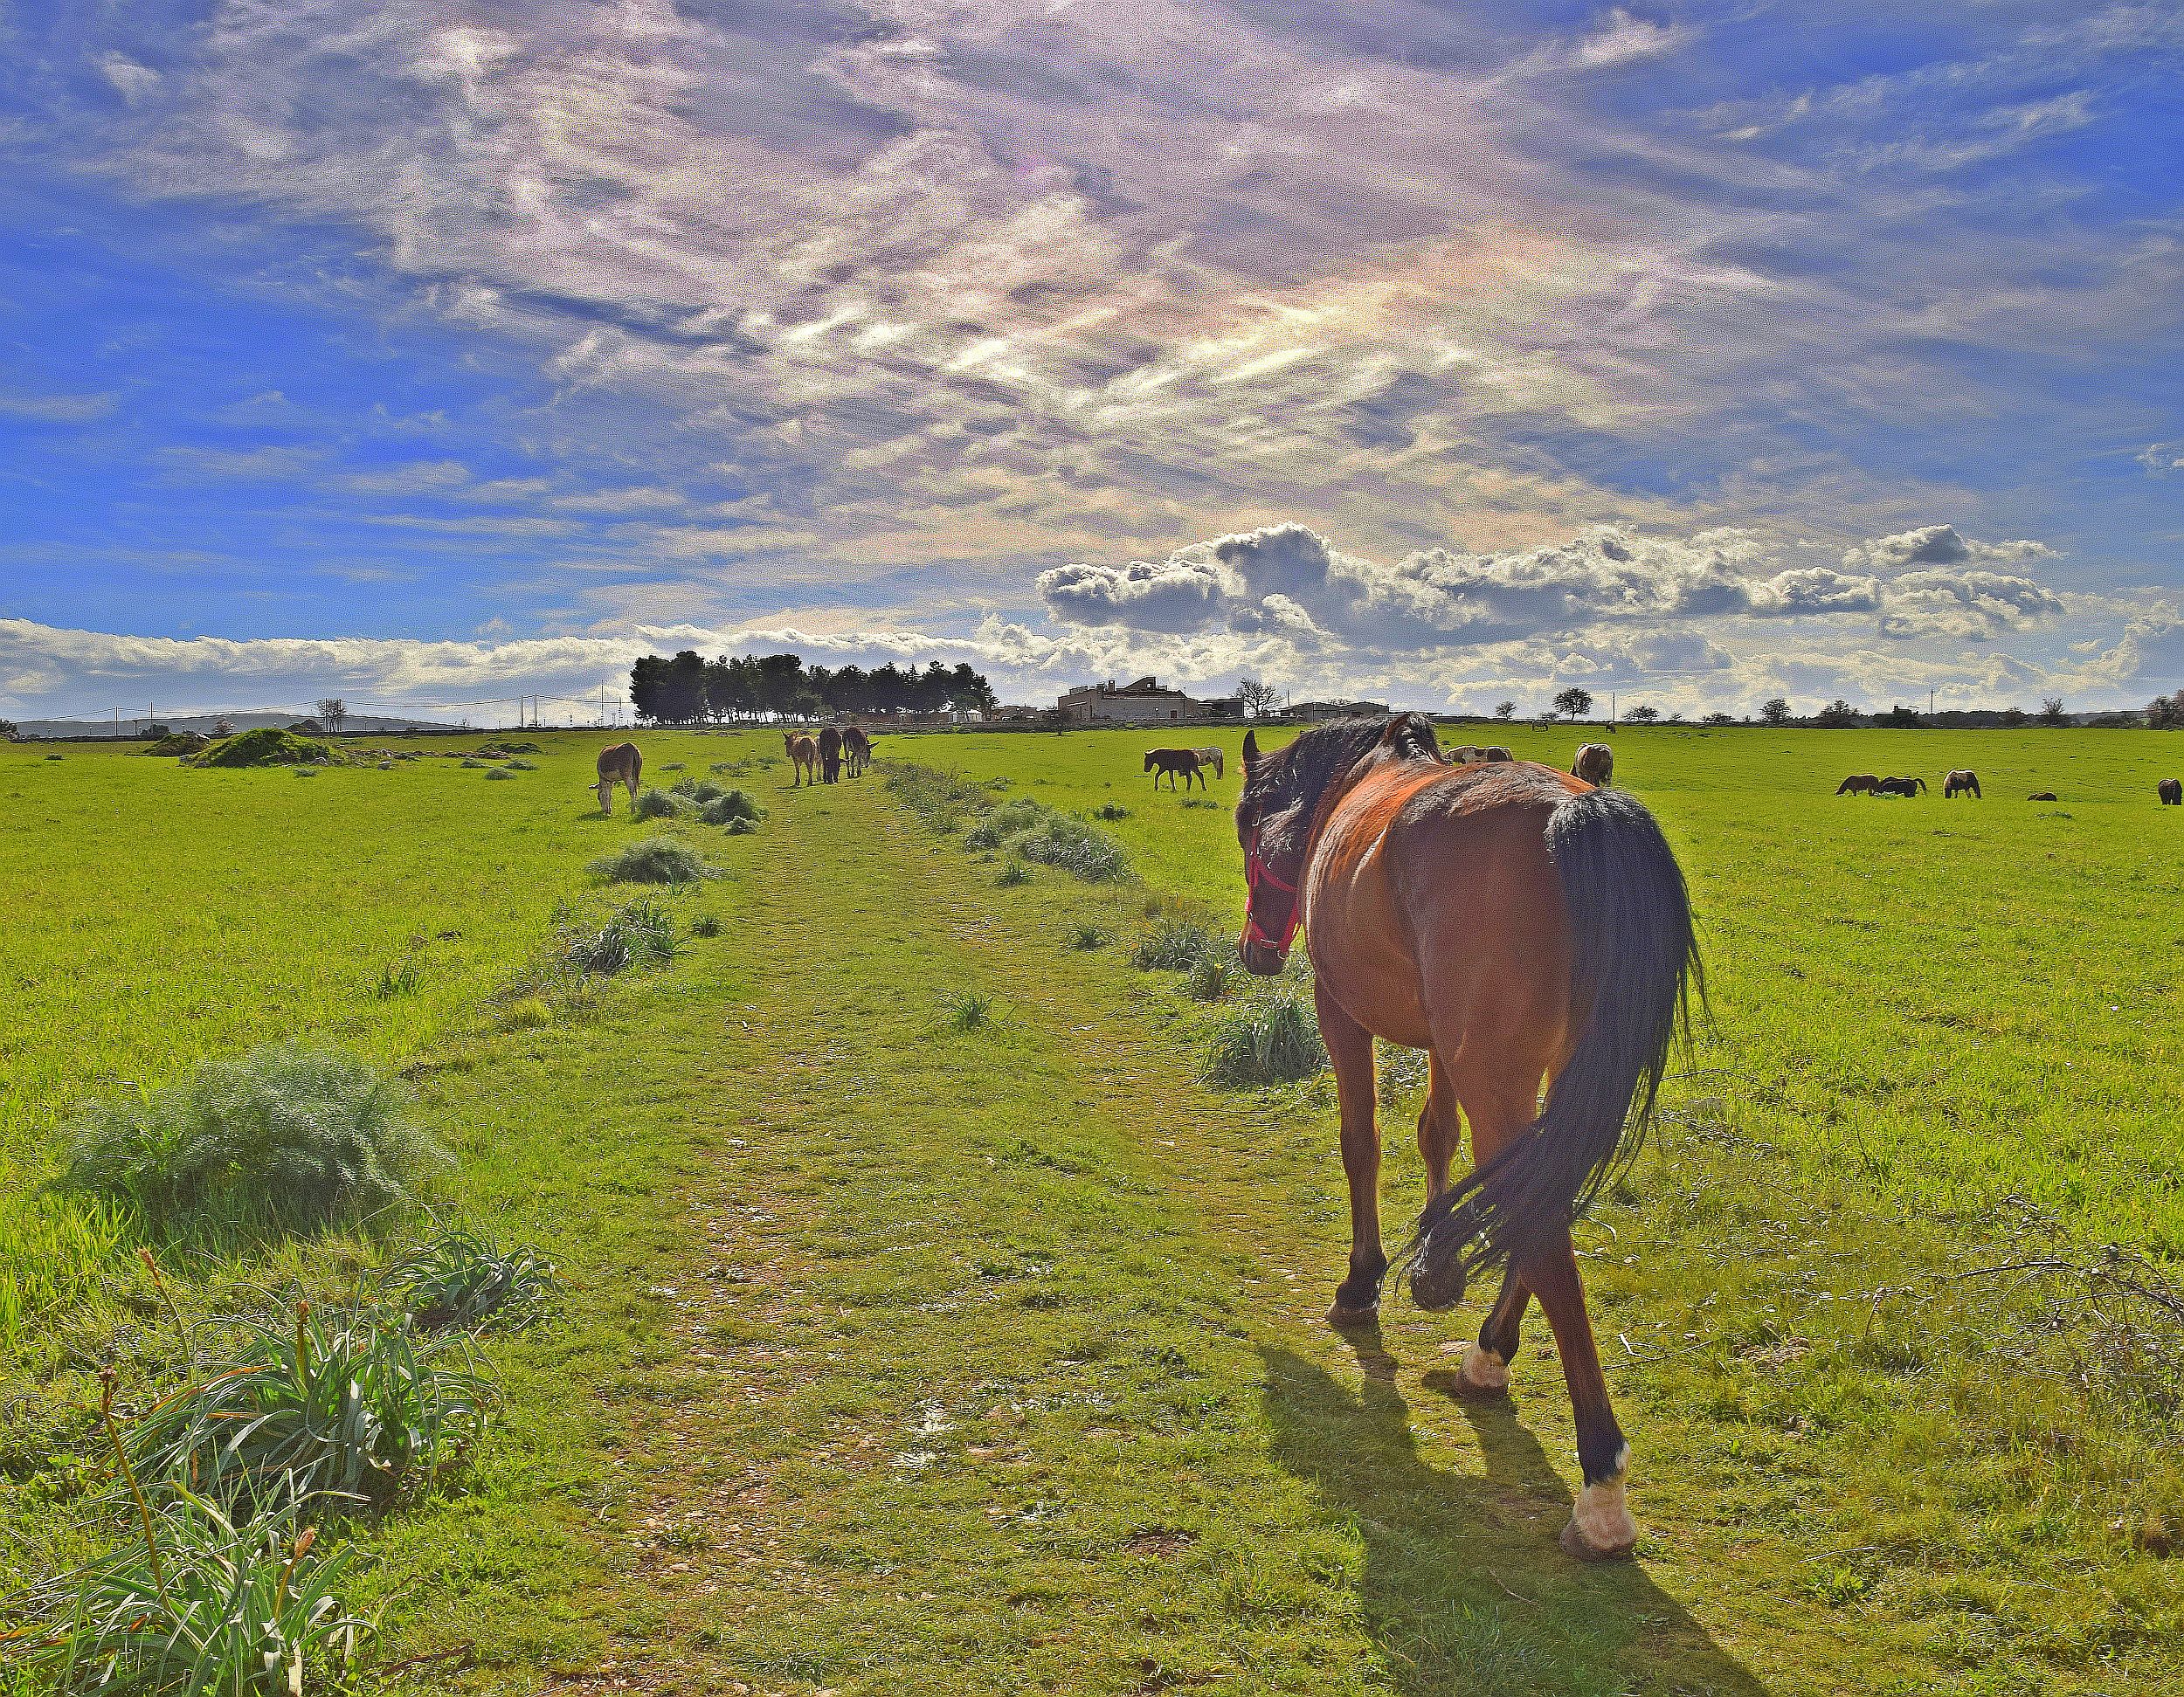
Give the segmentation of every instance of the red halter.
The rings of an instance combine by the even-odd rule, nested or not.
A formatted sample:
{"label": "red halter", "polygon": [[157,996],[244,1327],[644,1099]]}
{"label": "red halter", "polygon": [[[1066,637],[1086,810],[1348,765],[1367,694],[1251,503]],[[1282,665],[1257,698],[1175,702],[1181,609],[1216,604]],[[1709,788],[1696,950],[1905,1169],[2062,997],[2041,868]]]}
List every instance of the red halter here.
{"label": "red halter", "polygon": [[[1240,941],[1240,949],[1254,941],[1287,955],[1299,926],[1301,915],[1296,885],[1281,878],[1262,858],[1259,850],[1259,827],[1254,824],[1246,845],[1246,868],[1248,899],[1246,924]],[[1287,896],[1286,911],[1279,921],[1279,935],[1264,926],[1259,915],[1260,893],[1262,884]]]}

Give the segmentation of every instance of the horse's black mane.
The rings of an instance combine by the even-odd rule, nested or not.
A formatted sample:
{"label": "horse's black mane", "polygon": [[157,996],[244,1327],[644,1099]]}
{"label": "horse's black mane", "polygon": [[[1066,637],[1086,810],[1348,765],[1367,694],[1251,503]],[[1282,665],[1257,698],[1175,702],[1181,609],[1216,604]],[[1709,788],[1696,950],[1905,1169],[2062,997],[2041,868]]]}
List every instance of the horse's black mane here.
{"label": "horse's black mane", "polygon": [[1260,764],[1254,775],[1253,789],[1277,789],[1285,798],[1316,798],[1380,742],[1392,724],[1398,726],[1396,746],[1408,757],[1441,761],[1441,750],[1431,723],[1415,713],[1392,715],[1352,717],[1330,721],[1307,731],[1275,755]]}

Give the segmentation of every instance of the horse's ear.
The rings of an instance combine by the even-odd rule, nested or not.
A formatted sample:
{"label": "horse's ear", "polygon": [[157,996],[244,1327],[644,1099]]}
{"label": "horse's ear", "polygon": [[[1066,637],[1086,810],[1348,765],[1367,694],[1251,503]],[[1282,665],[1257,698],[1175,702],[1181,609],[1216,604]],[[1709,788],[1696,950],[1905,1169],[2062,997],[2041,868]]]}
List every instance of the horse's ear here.
{"label": "horse's ear", "polygon": [[1248,729],[1242,746],[1241,756],[1247,770],[1255,764],[1260,757],[1254,729]]}

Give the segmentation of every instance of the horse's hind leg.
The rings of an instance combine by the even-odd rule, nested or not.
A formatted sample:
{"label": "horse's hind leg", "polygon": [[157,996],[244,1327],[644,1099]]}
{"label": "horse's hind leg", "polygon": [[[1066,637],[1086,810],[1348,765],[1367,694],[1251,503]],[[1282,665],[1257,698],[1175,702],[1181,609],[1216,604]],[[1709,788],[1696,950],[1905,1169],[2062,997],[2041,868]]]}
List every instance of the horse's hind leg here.
{"label": "horse's hind leg", "polygon": [[1629,1449],[1614,1414],[1588,1315],[1584,1293],[1569,1235],[1565,1230],[1554,1247],[1527,1258],[1518,1274],[1537,1293],[1552,1329],[1572,1400],[1583,1484],[1560,1541],[1565,1552],[1584,1560],[1608,1559],[1627,1554],[1635,1542],[1637,1528],[1624,1500]]}
{"label": "horse's hind leg", "polygon": [[1360,1324],[1376,1314],[1387,1264],[1380,1239],[1378,1197],[1380,1152],[1377,1124],[1372,1041],[1370,1034],[1328,997],[1323,986],[1316,990],[1319,1024],[1336,1078],[1340,1120],[1340,1146],[1350,1197],[1353,1237],[1346,1274],[1326,1318],[1335,1326]]}

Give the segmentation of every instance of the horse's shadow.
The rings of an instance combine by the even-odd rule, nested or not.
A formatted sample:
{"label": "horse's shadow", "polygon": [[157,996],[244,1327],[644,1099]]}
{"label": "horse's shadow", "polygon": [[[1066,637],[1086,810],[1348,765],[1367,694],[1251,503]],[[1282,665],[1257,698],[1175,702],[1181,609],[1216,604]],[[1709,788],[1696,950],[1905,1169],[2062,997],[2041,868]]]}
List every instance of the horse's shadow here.
{"label": "horse's shadow", "polygon": [[[1765,1697],[1765,1688],[1634,1563],[1583,1566],[1561,1553],[1556,1540],[1570,1509],[1570,1493],[1509,1403],[1461,1403],[1486,1462],[1483,1479],[1442,1472],[1421,1461],[1394,1369],[1375,1328],[1351,1336],[1365,1377],[1355,1395],[1321,1367],[1284,1349],[1261,1349],[1274,1457],[1291,1474],[1311,1484],[1329,1507],[1354,1523],[1365,1548],[1359,1597],[1366,1629],[1383,1651],[1396,1689],[1420,1697],[1460,1693],[1670,1691]],[[1426,1387],[1448,1391],[1453,1376],[1427,1374]]]}

